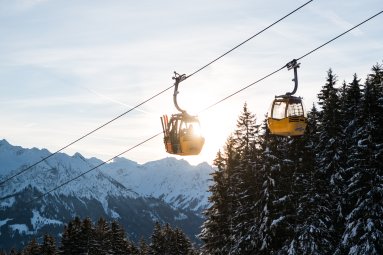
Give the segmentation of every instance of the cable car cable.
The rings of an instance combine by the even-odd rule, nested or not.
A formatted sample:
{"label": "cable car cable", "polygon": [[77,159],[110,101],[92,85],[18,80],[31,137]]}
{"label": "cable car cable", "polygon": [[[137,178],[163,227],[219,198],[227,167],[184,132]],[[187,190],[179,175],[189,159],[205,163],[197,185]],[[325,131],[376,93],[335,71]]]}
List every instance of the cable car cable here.
{"label": "cable car cable", "polygon": [[265,31],[281,21],[299,10],[313,1],[314,0],[310,0],[289,13],[273,23],[257,33],[252,36],[241,43],[234,47],[217,58],[213,60],[204,66],[197,70],[191,74],[185,77],[185,79],[189,78],[190,77],[204,69],[210,65],[228,54],[244,44],[252,39]]}
{"label": "cable car cable", "polygon": [[213,104],[207,107],[200,111],[198,112],[200,113],[205,111],[226,100],[231,97],[245,90],[259,82],[273,75],[282,70],[287,66],[285,65],[280,68],[259,79],[256,81],[242,88],[227,96]]}
{"label": "cable car cable", "polygon": [[335,40],[351,31],[365,23],[379,15],[383,13],[383,10],[381,11],[367,19],[358,24],[344,32],[330,40],[314,49],[311,51],[296,59],[297,61],[304,58],[305,57],[311,54],[321,48]]}
{"label": "cable car cable", "polygon": [[[1,186],[10,180],[18,176],[53,156],[67,148],[83,139],[99,130],[127,114],[137,108],[148,102],[172,88],[174,87],[174,84],[144,101],[121,114],[109,121],[96,128],[66,145],[60,149],[29,166],[17,173],[6,178],[0,182],[0,186]],[[314,0],[310,0],[273,23],[265,28],[244,41],[233,48],[212,61],[195,71],[191,74],[185,77],[186,79],[196,74],[210,65],[228,54],[244,44],[265,31],[281,21],[294,13],[313,1]]]}
{"label": "cable car cable", "polygon": [[149,141],[162,134],[162,132],[160,132],[141,142],[135,145],[113,157],[99,164],[75,177],[70,179],[70,180],[64,182],[52,189],[33,199],[25,203],[28,204],[29,204],[33,202],[42,198],[48,194],[64,186],[77,179],[94,170],[104,165],[122,155],[136,148]]}
{"label": "cable car cable", "polygon": [[55,155],[65,149],[85,138],[111,123],[120,118],[149,101],[160,95],[173,87],[175,85],[172,85],[151,97],[142,102],[109,121],[96,128],[84,135],[65,146],[51,154],[43,158],[37,162],[29,166],[17,173],[5,179],[0,182],[0,186],[1,186],[8,181],[18,176],[39,164],[44,161]]}
{"label": "cable car cable", "polygon": [[[265,76],[254,82],[229,95],[213,104],[205,108],[198,113],[200,113],[205,111],[224,101],[233,96],[245,90],[259,82],[273,75],[287,67],[291,62],[290,60],[290,62],[278,69]],[[319,46],[305,54],[295,60],[297,61],[302,59],[316,51],[328,44],[348,33],[358,27],[370,20],[374,18],[383,13],[383,11],[381,11],[376,14],[363,21],[351,28],[335,37]]]}
{"label": "cable car cable", "polygon": [[[117,155],[112,158],[85,172],[73,178],[46,192],[40,196],[28,202],[31,203],[58,189],[86,174],[120,156],[138,147],[160,135],[164,132],[162,131],[156,134],[142,142]],[[271,76],[280,71],[287,66],[287,64],[282,67],[261,78],[237,91],[224,98],[204,109],[199,112],[205,111],[220,103],[244,90],[257,83]],[[319,49],[349,32],[368,21],[383,13],[383,11],[381,11],[343,33],[337,36],[299,58],[299,60],[309,55],[315,51]],[[5,198],[0,198],[1,200]],[[7,198],[9,197],[11,196],[7,196]]]}

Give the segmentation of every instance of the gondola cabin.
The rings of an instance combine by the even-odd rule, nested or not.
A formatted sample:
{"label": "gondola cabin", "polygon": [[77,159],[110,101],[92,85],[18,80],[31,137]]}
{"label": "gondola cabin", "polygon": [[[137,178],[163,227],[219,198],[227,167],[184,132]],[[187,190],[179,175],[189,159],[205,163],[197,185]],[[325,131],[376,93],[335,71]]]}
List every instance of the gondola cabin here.
{"label": "gondola cabin", "polygon": [[275,98],[272,104],[269,113],[268,120],[268,126],[271,134],[283,136],[298,136],[303,135],[307,125],[307,117],[305,109],[302,101],[300,97],[289,96],[285,95],[286,96],[280,96]]}
{"label": "gondola cabin", "polygon": [[204,144],[205,140],[201,133],[200,124],[198,119],[196,116],[192,116],[184,112],[185,113],[173,114],[169,121],[167,115],[164,115],[161,119],[163,129],[164,133],[164,142],[166,151],[171,154],[175,154],[184,156],[191,155],[198,155],[202,149]]}

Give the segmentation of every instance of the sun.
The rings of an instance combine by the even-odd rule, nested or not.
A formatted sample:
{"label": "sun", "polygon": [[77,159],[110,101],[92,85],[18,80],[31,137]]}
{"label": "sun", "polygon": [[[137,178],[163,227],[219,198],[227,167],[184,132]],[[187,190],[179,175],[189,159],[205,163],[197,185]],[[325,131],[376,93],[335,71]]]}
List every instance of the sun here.
{"label": "sun", "polygon": [[196,132],[205,138],[204,145],[199,155],[187,156],[181,157],[193,165],[205,162],[212,164],[219,150],[222,150],[228,137],[235,128],[236,120],[237,114],[238,116],[237,108],[230,104],[218,104],[210,108],[206,108],[215,101],[219,100],[219,98],[213,98],[209,93],[201,93],[192,88],[185,87],[179,94],[177,98],[178,103],[181,109],[186,110],[190,115],[198,117],[200,125],[193,125],[194,132]]}
{"label": "sun", "polygon": [[231,121],[229,115],[236,115],[231,113],[223,119],[223,115],[216,111],[210,111],[202,114],[198,115],[200,123],[200,129],[199,131],[205,139],[204,145],[199,155],[185,157],[185,159],[192,164],[197,164],[202,162],[206,162],[212,165],[217,153],[217,152],[223,148],[228,137],[233,130],[233,122],[235,126],[235,119]]}

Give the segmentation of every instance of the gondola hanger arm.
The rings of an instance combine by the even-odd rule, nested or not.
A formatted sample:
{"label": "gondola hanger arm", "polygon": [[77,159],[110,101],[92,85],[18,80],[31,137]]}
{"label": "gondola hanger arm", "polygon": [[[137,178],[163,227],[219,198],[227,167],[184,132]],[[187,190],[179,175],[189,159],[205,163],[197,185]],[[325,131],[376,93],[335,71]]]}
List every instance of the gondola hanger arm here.
{"label": "gondola hanger arm", "polygon": [[186,113],[186,111],[180,108],[177,101],[177,96],[179,92],[178,91],[178,87],[179,83],[186,79],[187,78],[185,74],[183,74],[181,75],[176,72],[174,72],[174,76],[175,77],[171,78],[175,80],[174,87],[173,101],[176,108],[176,109],[182,113]]}
{"label": "gondola hanger arm", "polygon": [[297,70],[300,66],[300,62],[299,64],[296,59],[293,59],[292,61],[286,64],[286,66],[288,69],[289,70],[294,69],[294,79],[291,81],[294,81],[294,88],[292,92],[287,92],[286,95],[291,96],[296,93],[298,86],[298,77]]}

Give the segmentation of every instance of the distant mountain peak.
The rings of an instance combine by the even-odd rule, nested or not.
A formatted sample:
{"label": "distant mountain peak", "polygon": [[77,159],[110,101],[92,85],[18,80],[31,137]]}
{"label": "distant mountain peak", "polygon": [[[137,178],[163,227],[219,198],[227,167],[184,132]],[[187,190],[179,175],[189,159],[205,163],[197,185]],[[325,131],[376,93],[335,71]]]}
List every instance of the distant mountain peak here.
{"label": "distant mountain peak", "polygon": [[2,146],[9,145],[7,146],[11,145],[9,143],[6,139],[2,139],[1,141],[0,139],[0,146]]}
{"label": "distant mountain peak", "polygon": [[[171,157],[149,162],[142,165],[125,158],[118,158],[97,168],[94,168],[104,161],[96,158],[85,159],[79,152],[70,157],[64,153],[58,153],[10,180],[1,188],[0,215],[0,249],[13,246],[30,239],[30,235],[41,235],[49,231],[61,231],[65,222],[78,215],[85,217],[89,216],[94,220],[101,216],[110,219],[117,219],[129,227],[130,234],[137,240],[152,231],[154,222],[169,222],[189,233],[192,238],[199,232],[202,221],[202,211],[209,205],[208,198],[208,189],[211,181],[209,174],[214,170],[206,162],[196,166],[190,165],[188,161]],[[35,148],[29,149],[11,145],[4,138],[0,143],[0,178],[13,175],[30,166],[51,154],[48,150]],[[47,193],[50,189],[55,191]],[[30,201],[34,202],[25,206]],[[33,200],[39,197],[43,199]]]}
{"label": "distant mountain peak", "polygon": [[81,153],[76,152],[72,157],[74,158],[78,158],[84,160],[86,160],[85,157],[80,154]]}
{"label": "distant mountain peak", "polygon": [[[187,208],[193,203],[193,210],[202,210],[207,206],[207,202],[210,174],[214,169],[205,162],[193,167],[187,160],[168,157],[155,161],[151,161],[141,165],[136,162],[125,158],[119,157],[108,163],[67,184],[53,193],[57,194],[76,194],[80,196],[101,198],[111,194],[125,195],[134,197],[139,196],[160,198],[176,207]],[[99,165],[103,161],[96,158],[87,159],[78,152],[72,156],[62,153],[58,153],[12,180],[15,186],[11,185],[4,190],[4,196],[7,190],[11,193],[17,192],[29,185],[42,192],[53,188]],[[49,150],[36,148],[28,149],[11,145],[4,138],[0,143],[0,176],[8,176],[39,161],[50,154]]]}

